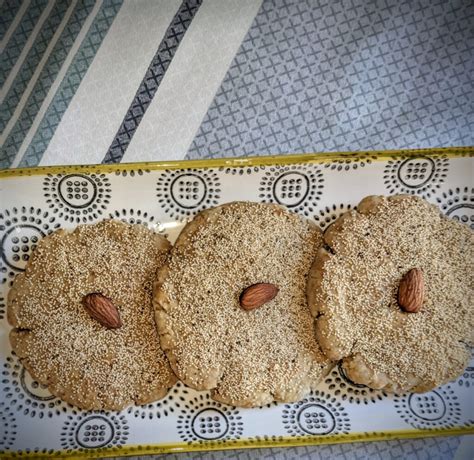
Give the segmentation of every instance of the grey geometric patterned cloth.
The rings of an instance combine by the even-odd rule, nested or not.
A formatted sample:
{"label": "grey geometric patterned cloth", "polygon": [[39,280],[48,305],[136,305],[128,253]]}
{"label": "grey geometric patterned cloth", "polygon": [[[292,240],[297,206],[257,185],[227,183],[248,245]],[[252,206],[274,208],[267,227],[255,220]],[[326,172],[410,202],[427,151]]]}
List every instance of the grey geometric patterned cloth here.
{"label": "grey geometric patterned cloth", "polygon": [[382,149],[466,145],[474,144],[474,4],[472,0],[433,1],[427,0],[388,0],[298,1],[270,0],[264,2],[228,72],[188,152],[188,158],[328,151]]}
{"label": "grey geometric patterned cloth", "polygon": [[253,449],[237,451],[204,452],[167,455],[157,455],[146,457],[126,457],[131,460],[137,460],[144,458],[152,460],[221,460],[225,459],[244,460],[264,459],[273,460],[288,460],[299,459],[324,460],[328,459],[335,460],[358,460],[362,459],[385,460],[389,458],[393,460],[443,460],[452,458],[459,444],[459,439],[455,438],[440,439],[431,438],[422,440],[414,440],[349,444],[344,444],[328,446],[318,446],[300,447],[289,449]]}
{"label": "grey geometric patterned cloth", "polygon": [[[120,127],[133,115],[133,102],[155,54],[171,36],[175,47],[146,107],[133,129],[135,134],[113,161],[135,161],[351,150],[378,150],[466,145],[474,145],[474,0],[263,0],[225,0],[205,0],[180,33],[171,21],[188,0],[77,0],[0,0],[0,48],[4,60],[0,67],[0,168],[71,163],[101,163],[106,157],[109,146],[117,144]],[[467,447],[459,454],[462,437],[441,438],[287,448],[176,454],[150,457],[156,459],[314,459],[474,459]],[[205,55],[213,42],[212,66],[200,69],[193,57],[200,52]],[[163,112],[169,118],[170,107],[183,107],[173,114],[191,114],[184,121],[177,116],[176,126],[163,123]],[[184,133],[190,137],[186,142],[175,142]],[[215,82],[208,77],[223,68]],[[206,43],[205,51],[199,49],[198,42]],[[60,34],[53,33],[60,22]]]}

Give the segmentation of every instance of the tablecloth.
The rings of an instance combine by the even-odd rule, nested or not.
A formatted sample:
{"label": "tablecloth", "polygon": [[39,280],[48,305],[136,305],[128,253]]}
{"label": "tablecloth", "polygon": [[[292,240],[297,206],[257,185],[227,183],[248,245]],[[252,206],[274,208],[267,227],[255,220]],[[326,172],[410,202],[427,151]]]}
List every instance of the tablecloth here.
{"label": "tablecloth", "polygon": [[[0,146],[0,168],[43,165],[128,162],[329,151],[370,150],[474,145],[474,2],[470,0],[286,0],[3,0],[0,5]],[[358,444],[185,455],[191,458],[404,458],[472,458],[473,440],[453,437]]]}

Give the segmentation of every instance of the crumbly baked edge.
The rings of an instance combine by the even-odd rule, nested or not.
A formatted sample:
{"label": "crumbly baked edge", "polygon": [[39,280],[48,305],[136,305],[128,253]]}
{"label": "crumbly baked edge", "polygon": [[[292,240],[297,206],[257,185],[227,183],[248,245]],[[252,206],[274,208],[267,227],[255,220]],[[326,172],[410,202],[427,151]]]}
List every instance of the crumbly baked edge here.
{"label": "crumbly baked edge", "polygon": [[[64,389],[63,385],[57,380],[48,375],[37,372],[35,368],[31,366],[28,358],[28,354],[23,352],[20,342],[21,334],[31,329],[26,330],[18,327],[15,317],[21,310],[21,304],[15,301],[30,268],[32,259],[30,258],[25,268],[24,272],[17,275],[7,297],[7,321],[12,327],[9,334],[9,340],[13,351],[17,356],[21,363],[30,374],[32,378],[42,385],[46,385],[51,394],[59,398],[69,404],[84,410],[121,410],[132,405],[144,405],[164,398],[178,380],[175,374],[171,370],[169,373],[169,379],[165,386],[160,388],[155,388],[140,397],[123,404],[106,405],[102,404],[86,404]],[[55,235],[63,233],[73,233],[75,229],[69,230],[59,229],[54,232],[44,237],[39,244]],[[155,234],[159,238],[162,244],[166,244],[168,253],[171,249],[171,245],[169,241],[161,235]],[[124,226],[132,225],[116,220],[114,222]]]}
{"label": "crumbly baked edge", "polygon": [[[173,331],[168,321],[168,311],[178,307],[177,303],[172,301],[163,288],[169,273],[169,266],[167,262],[159,271],[153,289],[153,303],[160,340],[161,347],[165,352],[176,376],[188,386],[197,390],[210,390],[212,399],[230,405],[240,407],[259,407],[275,402],[294,402],[299,400],[316,387],[319,382],[307,382],[306,386],[299,391],[292,394],[273,394],[269,392],[263,392],[254,395],[253,399],[238,400],[225,397],[217,392],[218,382],[213,375],[201,385],[196,386],[189,381],[188,376],[181,373],[177,365],[177,360],[173,350],[174,346]],[[184,246],[197,230],[200,224],[204,222],[208,216],[212,215],[214,208],[199,212],[192,221],[186,224],[175,243],[174,247]],[[331,360],[327,365],[322,367],[321,377],[320,381],[328,374],[334,365]],[[266,204],[285,213],[289,213],[284,207],[274,204]],[[232,202],[218,206],[217,208],[234,204],[240,202]],[[315,224],[308,222],[308,224],[320,230]]]}
{"label": "crumbly baked edge", "polygon": [[[325,247],[320,248],[310,270],[307,287],[307,296],[309,308],[315,320],[318,340],[323,351],[330,359],[341,361],[347,377],[356,383],[393,393],[400,393],[406,391],[421,393],[428,391],[452,380],[462,373],[469,360],[467,353],[463,367],[459,367],[457,374],[441,380],[435,380],[428,382],[413,378],[411,384],[402,387],[394,382],[384,373],[376,370],[359,354],[353,355],[353,347],[349,350],[342,350],[334,344],[337,343],[336,331],[332,331],[332,337],[329,333],[323,311],[326,307],[327,297],[317,298],[317,292],[321,294],[325,271],[325,263],[333,257],[332,246],[338,235],[347,221],[357,217],[358,213],[367,214],[375,210],[384,200],[395,201],[410,199],[425,201],[417,196],[400,194],[389,196],[370,195],[362,199],[355,209],[345,213],[326,229],[324,236]],[[474,330],[470,340],[466,341],[465,345],[474,346]],[[433,208],[445,219],[449,219],[434,205],[428,204]],[[332,342],[331,346],[327,347],[326,342]]]}

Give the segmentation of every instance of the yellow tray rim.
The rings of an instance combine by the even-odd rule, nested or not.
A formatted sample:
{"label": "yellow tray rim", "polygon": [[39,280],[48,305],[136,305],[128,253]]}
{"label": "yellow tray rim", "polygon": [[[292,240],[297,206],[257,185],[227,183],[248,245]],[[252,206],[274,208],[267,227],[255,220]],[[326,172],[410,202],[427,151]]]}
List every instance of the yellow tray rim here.
{"label": "yellow tray rim", "polygon": [[385,161],[399,157],[422,156],[428,157],[441,156],[449,158],[474,156],[474,146],[464,146],[460,147],[449,147],[414,149],[360,151],[348,151],[324,153],[313,153],[241,157],[167,161],[107,164],[65,165],[7,169],[0,170],[0,179],[15,177],[51,174],[88,173],[109,173],[127,171],[139,169],[148,170],[193,169],[228,167],[245,167],[275,165],[285,165],[299,163],[327,163],[347,160],[359,157],[377,161]]}
{"label": "yellow tray rim", "polygon": [[[49,174],[65,174],[78,172],[87,173],[112,173],[139,169],[154,170],[232,167],[245,167],[275,165],[286,165],[298,163],[324,163],[342,161],[359,157],[370,159],[374,161],[385,161],[396,158],[426,156],[424,157],[442,156],[446,158],[467,157],[474,157],[474,145],[463,147],[448,147],[436,148],[339,152],[242,157],[195,160],[187,160],[109,164],[65,165],[0,170],[0,179]],[[88,449],[81,451],[56,451],[52,455],[32,452],[20,452],[0,451],[0,457],[5,459],[22,457],[27,458],[91,458],[205,451],[275,447],[290,447],[357,442],[368,442],[398,439],[408,439],[438,436],[453,436],[474,434],[474,426],[443,429],[420,429],[365,433],[351,433],[347,435],[291,437],[280,437],[276,439],[248,439],[224,441],[220,443],[184,443],[137,445],[127,445],[123,447]]]}
{"label": "yellow tray rim", "polygon": [[75,459],[131,456],[208,451],[231,450],[241,449],[264,448],[293,447],[315,445],[325,445],[345,443],[382,441],[412,439],[427,437],[474,435],[474,424],[473,426],[436,429],[427,429],[399,430],[384,432],[362,433],[350,433],[346,435],[319,436],[281,437],[277,439],[249,439],[231,440],[218,442],[188,443],[184,442],[168,444],[129,445],[119,447],[62,451],[54,451],[54,453],[0,451],[0,456],[3,460],[18,458],[30,458],[43,459],[60,458]]}

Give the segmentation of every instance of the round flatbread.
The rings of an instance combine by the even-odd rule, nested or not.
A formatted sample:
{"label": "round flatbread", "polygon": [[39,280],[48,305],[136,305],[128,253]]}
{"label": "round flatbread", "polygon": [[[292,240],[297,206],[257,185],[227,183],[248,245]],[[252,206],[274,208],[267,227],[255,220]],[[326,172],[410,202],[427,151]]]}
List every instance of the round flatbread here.
{"label": "round flatbread", "polygon": [[[315,338],[314,324],[308,308],[305,293],[307,275],[316,251],[322,241],[320,230],[276,205],[236,202],[201,212],[182,231],[172,251],[170,261],[160,272],[155,288],[155,309],[161,344],[179,378],[192,388],[210,390],[213,398],[222,402],[243,407],[260,406],[276,401],[296,401],[316,386],[329,369],[329,362],[322,354]],[[256,309],[246,311],[240,304],[240,296],[245,289],[259,283],[269,283],[279,290],[276,297]]]}
{"label": "round flatbread", "polygon": [[[470,357],[469,345],[473,343],[474,317],[473,279],[474,247],[474,234],[469,228],[440,214],[439,209],[418,197],[410,196],[370,196],[361,201],[356,210],[345,214],[326,230],[324,238],[331,251],[320,249],[311,270],[308,286],[308,301],[313,314],[316,318],[318,341],[327,356],[335,360],[343,359],[343,367],[348,377],[355,382],[373,388],[396,392],[408,391],[423,392],[451,380],[462,373]],[[401,281],[412,269],[418,273],[424,286],[421,307],[417,312],[408,312],[400,306],[398,292]]]}
{"label": "round flatbread", "polygon": [[[72,232],[60,230],[43,239],[34,252],[24,274],[17,276],[8,297],[8,319],[14,328],[11,332],[10,339],[13,349],[32,376],[41,383],[47,385],[51,393],[82,409],[118,410],[130,404],[144,404],[164,397],[176,379],[160,346],[155,324],[152,303],[152,286],[157,271],[165,262],[171,246],[166,239],[141,225],[131,225],[116,221],[105,221],[97,224],[80,226]],[[100,310],[94,317],[82,302],[90,293],[108,299],[120,317],[121,327],[109,328],[113,316],[109,304],[106,312]],[[96,318],[97,314],[107,320],[105,324]],[[103,303],[95,306],[96,310],[104,307]]]}

